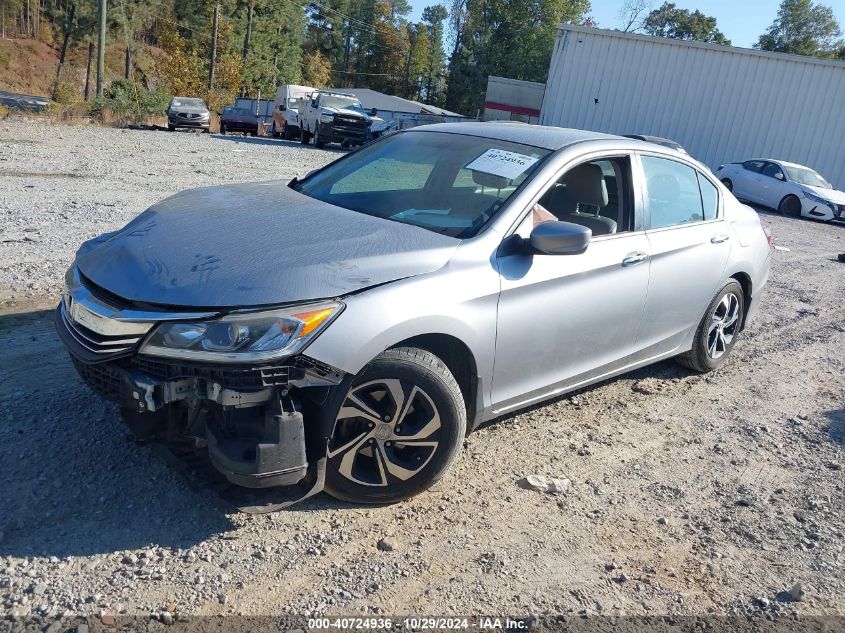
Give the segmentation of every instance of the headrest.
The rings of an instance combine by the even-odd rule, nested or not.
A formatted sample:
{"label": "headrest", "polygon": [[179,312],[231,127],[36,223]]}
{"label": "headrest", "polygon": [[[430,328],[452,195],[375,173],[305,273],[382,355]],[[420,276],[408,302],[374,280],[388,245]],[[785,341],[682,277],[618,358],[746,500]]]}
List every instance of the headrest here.
{"label": "headrest", "polygon": [[473,170],[471,170],[473,182],[478,185],[499,190],[508,186],[512,182],[508,178],[484,172]]}
{"label": "headrest", "polygon": [[574,168],[567,172],[563,179],[565,184],[568,197],[578,203],[601,207],[608,205],[608,195],[603,173],[600,166],[590,163],[585,163]]}

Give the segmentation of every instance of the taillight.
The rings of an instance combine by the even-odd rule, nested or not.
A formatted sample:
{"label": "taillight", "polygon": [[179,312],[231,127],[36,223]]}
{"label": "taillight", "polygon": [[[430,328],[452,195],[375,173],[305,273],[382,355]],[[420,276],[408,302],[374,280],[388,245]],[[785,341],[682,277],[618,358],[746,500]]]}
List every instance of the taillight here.
{"label": "taillight", "polygon": [[760,223],[761,228],[766,238],[769,247],[772,248],[774,241],[773,236],[770,229],[768,227],[764,226],[763,222],[762,217],[758,216],[758,219]]}

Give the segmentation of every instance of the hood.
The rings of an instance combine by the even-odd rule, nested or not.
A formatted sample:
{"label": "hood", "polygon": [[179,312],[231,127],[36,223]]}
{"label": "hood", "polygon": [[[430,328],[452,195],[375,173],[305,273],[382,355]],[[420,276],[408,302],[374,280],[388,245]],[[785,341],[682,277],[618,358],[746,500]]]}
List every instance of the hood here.
{"label": "hood", "polygon": [[208,113],[209,111],[207,108],[199,106],[188,106],[182,105],[178,106],[172,105],[169,108],[170,111],[175,112],[181,112],[201,114]]}
{"label": "hood", "polygon": [[351,109],[344,108],[330,107],[323,107],[322,111],[326,113],[336,114],[340,114],[368,120],[374,120],[368,115],[364,114],[359,111]]}
{"label": "hood", "polygon": [[251,122],[249,123],[257,122],[257,117],[253,114],[237,114],[228,113],[221,115],[220,119],[226,121],[247,122]]}
{"label": "hood", "polygon": [[845,192],[833,189],[828,189],[820,187],[816,187],[807,185],[800,185],[804,190],[820,197],[838,204],[845,204]]}
{"label": "hood", "polygon": [[436,270],[444,266],[460,240],[416,227],[355,212],[312,199],[289,188],[285,182],[275,181],[204,188],[179,193],[149,208],[121,230],[86,242],[78,251],[76,263],[81,273],[95,284],[125,300],[178,307],[226,308],[281,304],[336,297],[372,286]]}

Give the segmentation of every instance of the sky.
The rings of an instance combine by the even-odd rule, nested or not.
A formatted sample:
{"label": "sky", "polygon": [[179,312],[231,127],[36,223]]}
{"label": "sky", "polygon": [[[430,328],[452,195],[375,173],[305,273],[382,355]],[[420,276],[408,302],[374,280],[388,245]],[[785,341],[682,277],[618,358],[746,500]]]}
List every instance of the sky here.
{"label": "sky", "polygon": [[[750,48],[775,19],[780,2],[779,0],[673,0],[678,7],[693,11],[697,9],[717,19],[717,26],[735,46]],[[619,11],[624,0],[592,0],[591,16],[597,21],[599,27],[612,29],[622,27]],[[845,0],[819,0],[832,8],[839,22],[845,30]],[[424,7],[436,3],[438,0],[410,0],[412,7],[411,20],[419,20]],[[664,0],[652,0],[654,8],[661,5]]]}

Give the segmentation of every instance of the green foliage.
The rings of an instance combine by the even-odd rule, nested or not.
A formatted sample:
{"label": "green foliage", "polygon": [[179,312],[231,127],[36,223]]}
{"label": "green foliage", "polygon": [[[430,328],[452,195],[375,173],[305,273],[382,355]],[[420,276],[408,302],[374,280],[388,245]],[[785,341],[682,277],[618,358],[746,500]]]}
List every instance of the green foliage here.
{"label": "green foliage", "polygon": [[773,23],[759,39],[754,47],[763,50],[810,56],[845,59],[845,43],[842,39],[840,27],[830,7],[807,0],[782,0],[777,17]]}
{"label": "green foliage", "polygon": [[0,42],[0,69],[4,69],[8,67],[10,62],[10,57],[8,52],[4,46]]}
{"label": "green foliage", "polygon": [[686,9],[679,9],[674,3],[665,2],[662,6],[650,12],[646,17],[643,23],[643,30],[650,35],[686,40],[714,43],[724,45],[730,45],[730,42],[716,26],[716,18],[706,15],[698,10],[692,12]]}
{"label": "green foliage", "polygon": [[109,112],[122,121],[135,120],[143,120],[149,117],[164,115],[170,98],[168,95],[155,91],[151,91],[131,80],[119,79],[112,82],[92,104],[90,113],[101,116]]}
{"label": "green foliage", "polygon": [[56,83],[53,95],[53,101],[62,106],[73,106],[79,104],[82,100],[82,95],[76,82],[65,80],[61,80]]}
{"label": "green foliage", "polygon": [[454,0],[449,20],[454,28],[455,45],[450,61],[446,108],[475,116],[482,106],[486,89],[487,76],[496,75],[517,79],[542,82],[546,80],[558,25],[563,22],[574,23],[582,22],[590,7],[590,0]]}

